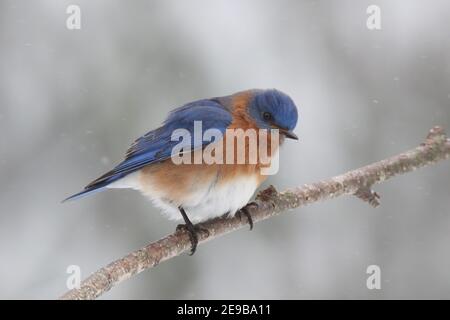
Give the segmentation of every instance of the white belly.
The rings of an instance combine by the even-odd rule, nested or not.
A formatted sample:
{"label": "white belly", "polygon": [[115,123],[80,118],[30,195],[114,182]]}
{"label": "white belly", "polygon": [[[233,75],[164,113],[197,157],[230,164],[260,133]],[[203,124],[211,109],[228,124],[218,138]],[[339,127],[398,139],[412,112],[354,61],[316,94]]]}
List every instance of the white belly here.
{"label": "white belly", "polygon": [[147,180],[145,188],[139,187],[139,174],[132,174],[107,187],[110,188],[130,188],[140,190],[146,196],[151,199],[154,205],[162,209],[163,214],[172,220],[177,220],[181,221],[182,217],[177,206],[182,206],[185,210],[190,220],[194,223],[200,222],[229,213],[233,217],[236,212],[247,204],[252,197],[259,184],[256,175],[233,179],[218,184],[215,180],[192,191],[184,203],[173,204],[162,196],[160,188],[156,185],[152,185],[151,181]]}
{"label": "white belly", "polygon": [[236,212],[247,204],[252,197],[259,184],[255,176],[247,176],[249,177],[236,179],[226,183],[212,186],[202,199],[198,203],[186,204],[183,206],[191,220],[197,222],[203,221],[229,213],[230,216],[234,216]]}

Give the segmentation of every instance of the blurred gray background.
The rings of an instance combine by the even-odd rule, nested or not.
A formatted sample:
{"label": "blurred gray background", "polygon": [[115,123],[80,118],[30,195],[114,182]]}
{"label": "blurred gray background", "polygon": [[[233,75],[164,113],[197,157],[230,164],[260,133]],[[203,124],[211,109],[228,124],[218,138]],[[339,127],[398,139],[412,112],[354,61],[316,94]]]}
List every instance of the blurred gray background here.
{"label": "blurred gray background", "polygon": [[[195,99],[224,95],[248,88],[277,88],[290,94],[299,107],[301,119],[296,131],[301,138],[300,143],[286,142],[281,155],[281,170],[268,182],[281,189],[326,178],[418,146],[432,126],[440,124],[450,131],[450,5],[449,1],[263,1],[259,0],[183,1],[0,1],[0,298],[55,298],[66,291],[67,265],[80,265],[83,278],[103,265],[173,231],[176,223],[165,220],[148,200],[135,191],[110,191],[64,205],[59,202],[122,160],[129,143],[162,122],[170,109]],[[200,247],[195,256],[182,255],[119,285],[103,297],[111,299],[196,298],[314,299],[319,298],[450,298],[450,161],[396,178],[375,188],[382,196],[382,206],[376,209],[350,196],[306,207],[256,225],[254,231],[241,230]],[[382,290],[366,289],[366,268],[373,263],[381,267]],[[366,9],[371,3],[381,6],[382,30],[368,31]],[[81,30],[66,29],[66,8],[70,3],[81,6]]]}

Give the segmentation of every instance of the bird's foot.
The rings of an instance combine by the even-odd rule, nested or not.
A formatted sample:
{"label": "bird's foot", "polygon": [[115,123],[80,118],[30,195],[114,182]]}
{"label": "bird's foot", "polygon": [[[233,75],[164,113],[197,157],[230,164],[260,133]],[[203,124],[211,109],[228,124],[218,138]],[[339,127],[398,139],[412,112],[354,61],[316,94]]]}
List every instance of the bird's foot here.
{"label": "bird's foot", "polygon": [[205,233],[207,238],[209,235],[209,231],[206,229],[191,223],[189,224],[181,224],[176,227],[176,231],[185,231],[188,233],[191,244],[191,249],[189,255],[192,255],[191,256],[195,253],[199,240],[198,233]]}
{"label": "bird's foot", "polygon": [[242,219],[242,215],[245,215],[248,221],[250,228],[250,230],[252,230],[254,225],[252,217],[248,209],[253,206],[254,207],[256,206],[257,208],[257,204],[255,202],[251,202],[246,205],[246,206],[242,208],[238,211],[236,213],[240,220]]}

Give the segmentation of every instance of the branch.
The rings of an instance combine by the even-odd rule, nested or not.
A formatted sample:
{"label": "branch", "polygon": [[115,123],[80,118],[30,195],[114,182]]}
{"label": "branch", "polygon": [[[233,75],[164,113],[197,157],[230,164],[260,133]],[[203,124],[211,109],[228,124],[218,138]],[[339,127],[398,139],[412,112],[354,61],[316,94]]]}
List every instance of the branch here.
{"label": "branch", "polygon": [[[446,136],[442,128],[434,127],[429,133],[425,142],[413,149],[392,157],[326,180],[290,189],[280,193],[272,186],[258,194],[253,205],[247,207],[255,223],[277,215],[287,210],[307,205],[322,200],[334,198],[345,194],[354,195],[375,207],[379,205],[379,195],[370,189],[373,185],[384,181],[397,175],[413,171],[419,168],[430,165],[450,157],[450,140]],[[72,290],[63,295],[60,299],[95,299],[119,283],[145,270],[153,267],[190,249],[190,242],[189,237],[185,230],[179,230],[174,233],[129,254],[98,270],[81,283],[80,288]],[[247,220],[236,216],[232,218],[219,217],[202,223],[201,227],[209,231],[209,235],[202,232],[199,236],[199,244],[208,241],[241,228],[248,224]]]}

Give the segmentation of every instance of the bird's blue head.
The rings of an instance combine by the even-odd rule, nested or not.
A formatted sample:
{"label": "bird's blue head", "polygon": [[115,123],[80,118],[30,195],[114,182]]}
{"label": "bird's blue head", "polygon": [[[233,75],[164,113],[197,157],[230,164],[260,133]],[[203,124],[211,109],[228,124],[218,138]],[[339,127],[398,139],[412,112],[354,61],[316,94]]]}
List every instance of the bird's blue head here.
{"label": "bird's blue head", "polygon": [[259,128],[264,129],[279,129],[281,134],[283,134],[288,138],[297,140],[298,138],[293,132],[298,120],[298,114],[297,107],[289,96],[275,89],[271,89],[267,90],[256,90],[252,98],[249,102],[249,113]]}

